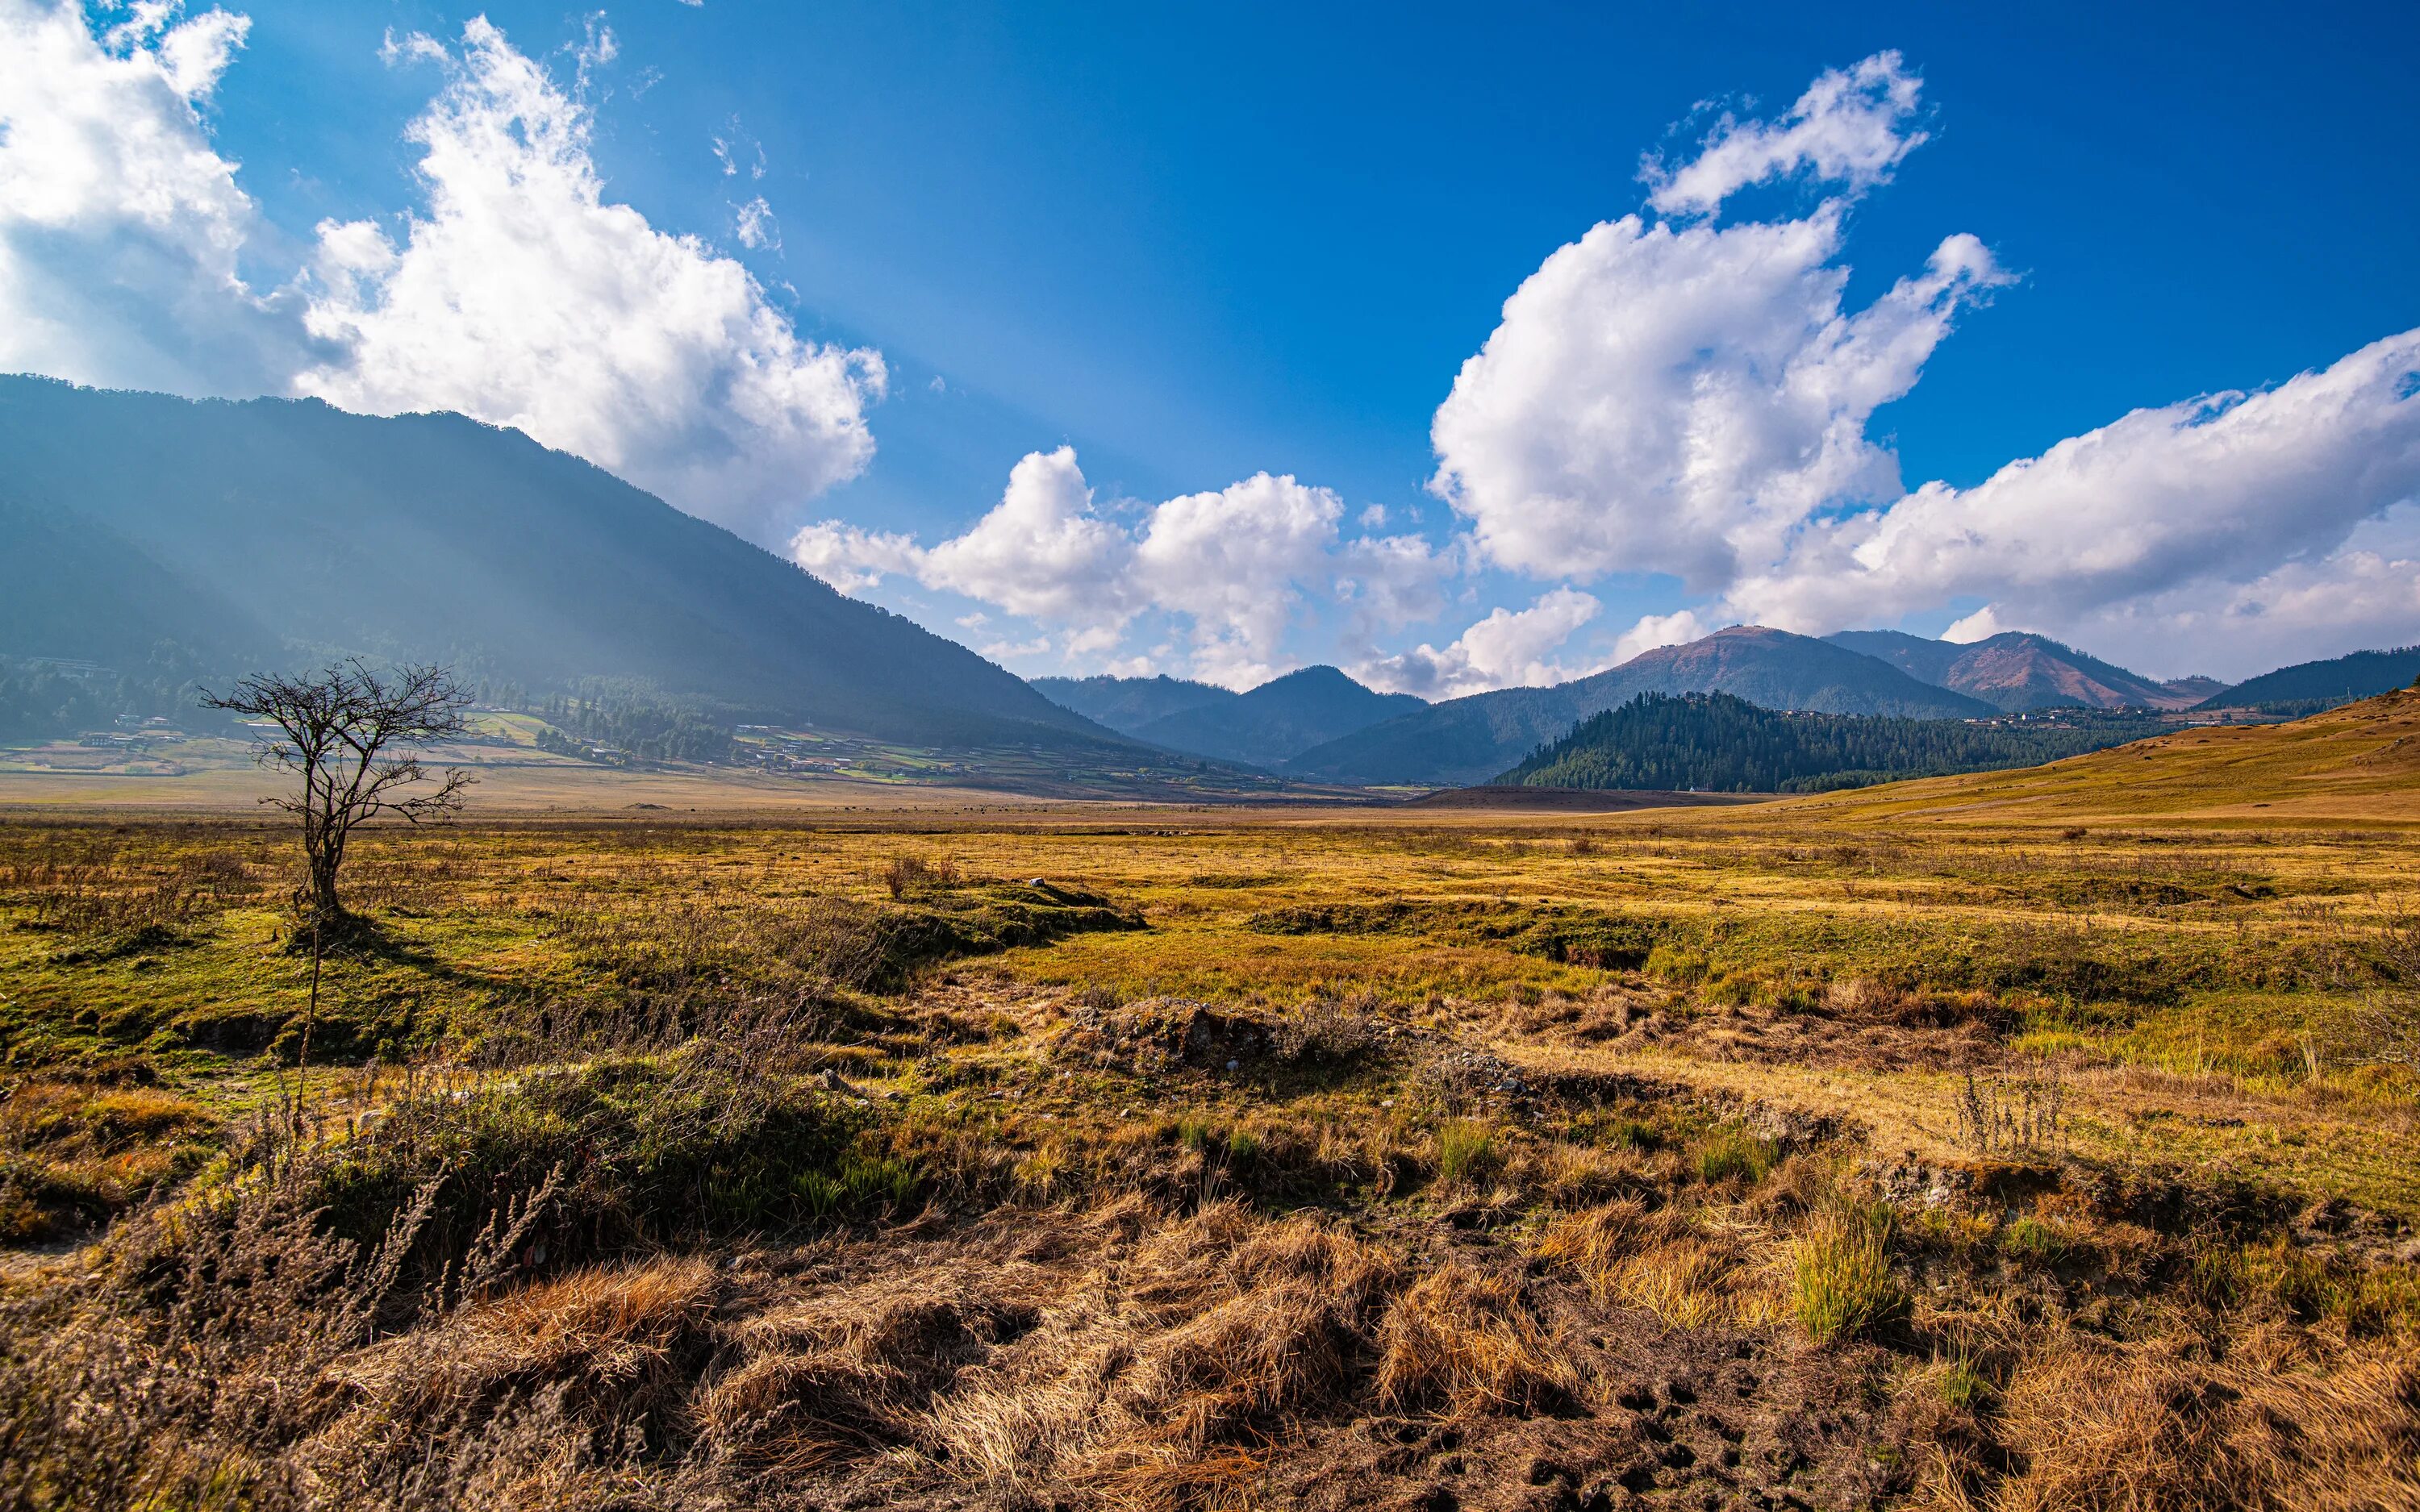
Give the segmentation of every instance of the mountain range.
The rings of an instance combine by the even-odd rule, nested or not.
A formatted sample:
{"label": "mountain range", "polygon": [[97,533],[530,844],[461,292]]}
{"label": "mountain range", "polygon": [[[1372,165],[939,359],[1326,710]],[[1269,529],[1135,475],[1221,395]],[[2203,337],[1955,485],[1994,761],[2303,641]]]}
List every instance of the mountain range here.
{"label": "mountain range", "polygon": [[1031,679],[1029,685],[1058,704],[1121,733],[1132,734],[1159,718],[1197,708],[1232,703],[1242,695],[1222,687],[1166,676],[1124,677],[1105,674],[1083,678],[1045,676]]}
{"label": "mountain range", "polygon": [[725,720],[814,725],[885,738],[939,744],[1031,743],[1133,751],[1132,745],[971,652],[878,608],[844,595],[798,567],[574,457],[455,414],[364,417],[309,400],[196,401],[0,377],[0,654],[116,662],[169,640],[200,665],[228,671],[347,655],[443,661],[480,684],[540,691],[605,678],[695,702]]}
{"label": "mountain range", "polygon": [[[2315,708],[2405,686],[2420,671],[2420,648],[2366,653],[2285,669],[2226,690],[2210,679],[2151,680],[2040,636],[2013,632],[1965,644],[1871,629],[1817,638],[1741,625],[1552,687],[1515,687],[1434,703],[1370,689],[1333,667],[1309,667],[1243,693],[1166,677],[1020,680],[973,652],[830,587],[795,565],[573,457],[455,414],[365,417],[306,400],[194,401],[0,377],[0,658],[49,658],[147,673],[161,688],[340,656],[443,661],[496,697],[595,699],[598,688],[668,700],[707,724],[799,725],[927,746],[1081,750],[1120,764],[1244,764],[1308,781],[1441,786],[1486,780],[1590,717],[1641,695],[1726,693],[1766,709],[1956,721],[2046,708]],[[48,685],[0,670],[39,705]]]}
{"label": "mountain range", "polygon": [[1386,719],[1426,708],[1426,702],[1408,694],[1383,694],[1368,688],[1334,667],[1322,665],[1293,671],[1240,694],[1207,685],[1165,678],[1035,679],[1034,686],[1044,693],[1121,733],[1175,751],[1264,767],[1276,767],[1305,751]]}
{"label": "mountain range", "polygon": [[2040,635],[2007,631],[1972,643],[1948,642],[1890,630],[1842,631],[1823,638],[1832,643],[1884,660],[1920,681],[1964,694],[2009,713],[2053,707],[2184,709],[2219,691],[2223,686],[2204,677],[2167,683],[2153,681]]}
{"label": "mountain range", "polygon": [[1365,728],[1304,752],[1286,764],[1289,773],[1315,779],[1373,785],[1467,785],[1504,770],[1591,715],[1619,706],[1639,694],[1726,692],[1761,707],[1919,718],[1991,717],[2000,711],[1978,700],[1919,680],[1879,659],[1824,640],[1762,626],[1735,626],[1686,644],[1653,649],[1610,670],[1554,687],[1511,688],[1451,700]]}

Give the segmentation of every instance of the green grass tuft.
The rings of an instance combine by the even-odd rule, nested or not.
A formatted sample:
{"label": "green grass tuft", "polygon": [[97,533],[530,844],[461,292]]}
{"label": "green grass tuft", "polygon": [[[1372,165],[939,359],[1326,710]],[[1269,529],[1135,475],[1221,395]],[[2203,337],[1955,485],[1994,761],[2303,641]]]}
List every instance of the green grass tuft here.
{"label": "green grass tuft", "polygon": [[1792,1313],[1811,1341],[1823,1345],[1856,1338],[1905,1312],[1908,1298],[1890,1267],[1887,1252],[1888,1220],[1862,1213],[1836,1211],[1821,1214],[1793,1246],[1791,1299]]}
{"label": "green grass tuft", "polygon": [[1713,1183],[1738,1178],[1752,1185],[1761,1181],[1778,1161],[1778,1149],[1772,1141],[1757,1138],[1736,1130],[1725,1129],[1714,1134],[1698,1149],[1697,1167],[1701,1180]]}
{"label": "green grass tuft", "polygon": [[1455,1121],[1440,1127],[1436,1136],[1438,1175],[1449,1185],[1476,1180],[1496,1167],[1499,1159],[1494,1134],[1483,1125],[1469,1121]]}

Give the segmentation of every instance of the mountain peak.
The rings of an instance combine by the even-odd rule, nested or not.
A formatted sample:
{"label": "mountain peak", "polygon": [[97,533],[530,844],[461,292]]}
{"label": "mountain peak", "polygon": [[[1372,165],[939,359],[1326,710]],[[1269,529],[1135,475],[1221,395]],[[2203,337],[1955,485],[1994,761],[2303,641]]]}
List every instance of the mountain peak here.
{"label": "mountain peak", "polygon": [[1284,674],[1229,700],[1175,713],[1134,730],[1136,736],[1178,750],[1264,766],[1277,765],[1305,750],[1426,705],[1411,695],[1377,693],[1333,666],[1317,665]]}
{"label": "mountain peak", "polygon": [[1916,679],[1976,698],[2004,712],[2059,707],[2177,709],[2191,704],[2195,696],[2090,656],[2041,634],[2009,630],[1970,643],[1951,642],[1886,630],[1842,631],[1824,638],[1830,643],[1885,661]]}
{"label": "mountain peak", "polygon": [[1291,687],[1322,687],[1333,689],[1353,688],[1366,692],[1372,691],[1334,665],[1317,664],[1281,674],[1251,688],[1246,696],[1283,686]]}

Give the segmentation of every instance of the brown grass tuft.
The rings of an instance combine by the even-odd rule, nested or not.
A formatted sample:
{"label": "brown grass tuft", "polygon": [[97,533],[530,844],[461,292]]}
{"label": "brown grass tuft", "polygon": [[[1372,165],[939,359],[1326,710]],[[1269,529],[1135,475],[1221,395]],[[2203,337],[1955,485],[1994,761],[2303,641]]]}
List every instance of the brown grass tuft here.
{"label": "brown grass tuft", "polygon": [[1647,1235],[1647,1211],[1636,1198],[1625,1198],[1557,1218],[1542,1237],[1536,1252],[1543,1260],[1567,1268],[1587,1284],[1598,1303],[1608,1303],[1616,1299],[1621,1263],[1636,1252]]}
{"label": "brown grass tuft", "polygon": [[2420,1505],[2420,1364],[2406,1351],[2378,1351],[2341,1363],[2333,1370],[2273,1369],[2254,1361],[2217,1365],[2180,1360],[2154,1349],[2077,1349],[2066,1350],[2021,1374],[2007,1395],[2003,1437],[2023,1455],[2024,1472],[1999,1487],[1997,1512],[2055,1512],[2082,1507],[2183,1508],[2291,1507],[2300,1512],[2357,1512]]}
{"label": "brown grass tuft", "polygon": [[1576,1396],[1580,1381],[1575,1365],[1527,1304],[1518,1278],[1453,1262],[1427,1273],[1393,1303],[1378,1332],[1383,1350],[1375,1381],[1380,1399],[1395,1407],[1441,1404],[1461,1414],[1497,1410],[1531,1411]]}

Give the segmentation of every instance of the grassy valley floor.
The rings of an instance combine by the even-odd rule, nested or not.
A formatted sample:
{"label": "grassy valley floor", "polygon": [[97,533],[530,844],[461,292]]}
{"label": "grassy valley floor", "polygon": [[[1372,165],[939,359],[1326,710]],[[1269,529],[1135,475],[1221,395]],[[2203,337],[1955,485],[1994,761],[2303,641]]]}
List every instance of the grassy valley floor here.
{"label": "grassy valley floor", "polygon": [[375,931],[330,962],[302,1058],[309,968],[287,938],[287,839],[253,820],[13,816],[0,825],[0,1028],[6,1035],[0,1316],[0,1500],[22,1506],[2397,1507],[2420,1499],[2420,1117],[2410,1074],[2376,1062],[2378,1013],[2410,1010],[2420,838],[2403,825],[2210,801],[2113,817],[2105,786],[2092,820],[1991,799],[1946,824],[1904,789],[1772,805],[1590,816],[1461,810],[1051,809],[478,822],[365,841],[349,887]]}

